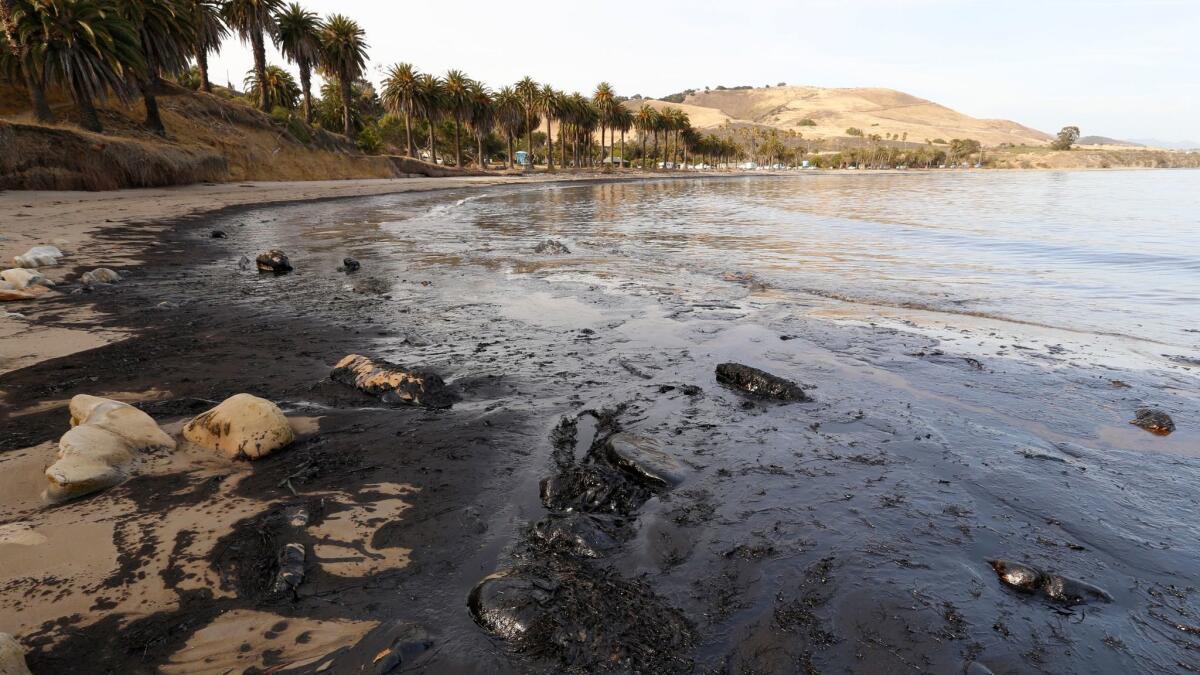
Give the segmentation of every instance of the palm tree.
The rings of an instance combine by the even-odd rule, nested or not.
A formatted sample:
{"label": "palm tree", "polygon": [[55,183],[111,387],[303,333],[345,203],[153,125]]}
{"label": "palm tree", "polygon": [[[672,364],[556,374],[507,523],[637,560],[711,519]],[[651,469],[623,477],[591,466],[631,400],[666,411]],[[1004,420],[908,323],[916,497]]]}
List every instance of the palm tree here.
{"label": "palm tree", "polygon": [[441,80],[435,76],[425,73],[418,78],[416,97],[416,102],[426,119],[428,131],[430,159],[431,163],[437,163],[435,136],[435,124],[442,114],[443,89]]}
{"label": "palm tree", "polygon": [[460,133],[463,119],[469,111],[470,97],[470,86],[471,80],[461,71],[452,69],[446,73],[443,85],[443,110],[452,116],[454,120],[455,136],[455,166],[462,166]]}
{"label": "palm tree", "polygon": [[352,91],[352,83],[362,76],[366,67],[368,45],[365,41],[365,32],[356,22],[341,14],[333,14],[324,24],[321,30],[321,65],[324,72],[338,81],[343,110],[343,134],[348,137],[352,137],[354,132],[351,121]]}
{"label": "palm tree", "polygon": [[647,104],[643,104],[633,118],[633,123],[639,131],[641,146],[642,169],[646,169],[646,137],[648,133],[656,129],[658,113],[654,108]]}
{"label": "palm tree", "polygon": [[514,169],[514,138],[520,135],[525,125],[525,111],[520,97],[512,87],[504,87],[496,94],[494,102],[496,122],[505,133],[507,137],[508,147],[508,169]]}
{"label": "palm tree", "polygon": [[384,80],[382,98],[384,106],[393,114],[402,115],[405,121],[407,155],[415,158],[415,149],[412,134],[412,117],[418,96],[419,75],[412,65],[408,63],[399,63],[390,67]]}
{"label": "palm tree", "polygon": [[515,84],[515,90],[520,97],[525,110],[526,135],[528,158],[531,168],[533,163],[532,131],[539,121],[537,111],[538,107],[537,103],[540,91],[537,83],[527,76]]}
{"label": "palm tree", "polygon": [[[9,62],[9,66],[13,71],[13,81],[20,79],[24,81],[36,119],[43,123],[53,123],[55,118],[47,102],[45,94],[46,80],[45,68],[39,65],[40,59],[35,59],[31,48],[38,43],[29,43],[22,38],[20,26],[23,21],[27,22],[34,18],[29,2],[21,0],[0,0],[0,24],[7,42]],[[1,49],[6,45],[0,45]]]}
{"label": "palm tree", "polygon": [[229,35],[229,30],[221,18],[221,5],[219,0],[186,0],[185,6],[188,13],[188,20],[193,27],[195,35],[194,55],[200,79],[200,90],[211,94],[212,88],[208,72],[208,53],[219,53],[222,41]]}
{"label": "palm tree", "polygon": [[248,71],[244,81],[244,85],[248,93],[256,96],[260,95],[259,86],[265,86],[268,90],[268,97],[274,104],[291,110],[296,108],[297,100],[302,93],[290,73],[276,65],[268,65],[265,70],[265,78],[260,82],[254,70]]}
{"label": "palm tree", "polygon": [[600,114],[601,162],[604,158],[605,134],[606,129],[609,125],[612,106],[615,100],[614,94],[611,85],[606,82],[601,82],[597,87],[592,98],[592,102],[596,107]]}
{"label": "palm tree", "polygon": [[550,85],[546,83],[538,93],[537,104],[539,112],[544,115],[546,123],[547,147],[547,170],[553,171],[553,147],[551,123],[553,118],[557,117],[561,111],[561,94],[553,89]]}
{"label": "palm tree", "polygon": [[470,83],[467,121],[476,137],[477,149],[476,161],[481,169],[486,169],[484,150],[484,139],[490,134],[496,123],[496,113],[494,101],[490,91],[483,85],[475,80]]}
{"label": "palm tree", "polygon": [[[275,37],[277,30],[275,16],[282,8],[284,0],[226,0],[223,9],[224,19],[228,26],[236,32],[244,43],[249,42],[252,48],[256,76],[261,80],[265,78],[266,61],[264,35]],[[266,88],[260,88],[259,108],[264,112],[270,112],[270,101],[264,97],[267,92]]]}
{"label": "palm tree", "polygon": [[182,73],[187,67],[189,58],[197,41],[194,25],[189,21],[190,9],[180,0],[119,0],[119,9],[128,21],[136,27],[145,65],[143,77],[136,78],[142,93],[146,111],[146,126],[154,133],[164,136],[166,132],[157,103],[156,93],[162,88],[161,73],[176,75]]}
{"label": "palm tree", "polygon": [[614,106],[612,117],[612,124],[614,132],[619,131],[621,136],[620,145],[620,156],[623,167],[625,163],[625,135],[634,125],[634,114],[624,105],[619,103]]}
{"label": "palm tree", "polygon": [[129,82],[144,76],[146,70],[137,29],[122,15],[100,0],[38,0],[36,13],[21,17],[19,24],[19,39],[22,44],[36,44],[48,79],[62,84],[71,94],[80,113],[82,128],[99,133],[103,131],[94,103],[95,99],[105,97],[110,91],[126,102],[130,93]]}
{"label": "palm tree", "polygon": [[317,14],[304,9],[297,3],[293,2],[277,15],[277,44],[283,56],[298,66],[303,99],[303,112],[306,123],[312,124],[311,74],[314,68],[320,64],[321,48],[320,33],[323,25]]}

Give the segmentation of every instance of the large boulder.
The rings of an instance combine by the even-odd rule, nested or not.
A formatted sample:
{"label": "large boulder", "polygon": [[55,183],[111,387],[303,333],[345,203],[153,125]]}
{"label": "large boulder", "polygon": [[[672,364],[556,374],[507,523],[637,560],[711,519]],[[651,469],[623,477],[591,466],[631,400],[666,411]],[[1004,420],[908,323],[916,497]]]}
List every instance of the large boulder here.
{"label": "large boulder", "polygon": [[137,452],[160,448],[175,449],[175,441],[158,427],[149,415],[125,403],[87,395],[78,395],[70,402],[71,428],[60,438],[57,459],[45,472],[49,484],[46,496],[53,500],[71,499],[111,487],[131,476]]}
{"label": "large boulder", "polygon": [[720,364],[716,367],[716,378],[718,382],[740,390],[757,397],[789,401],[810,401],[811,399],[799,385],[791,381],[743,364],[729,362]]}
{"label": "large boulder", "polygon": [[57,265],[60,259],[64,254],[60,249],[54,246],[50,246],[42,245],[33,247],[23,255],[19,255],[14,258],[16,266],[22,268],[34,268]]}
{"label": "large boulder", "polygon": [[673,455],[663,450],[660,444],[653,438],[622,432],[610,437],[604,447],[605,453],[610,462],[632,476],[636,480],[652,487],[671,488],[678,486],[683,480],[684,468]]}
{"label": "large boulder", "polygon": [[387,403],[418,405],[433,408],[448,408],[459,398],[445,384],[440,376],[428,370],[410,368],[380,360],[376,361],[362,355],[352,354],[338,362],[331,373],[331,377],[334,381],[354,387],[366,393],[377,396]]}
{"label": "large boulder", "polygon": [[82,275],[80,280],[82,284],[89,286],[100,284],[112,284],[120,281],[122,277],[116,272],[107,268],[98,268],[92,271],[87,272]]}
{"label": "large boulder", "polygon": [[183,438],[203,447],[221,452],[231,459],[259,459],[294,442],[294,433],[286,417],[274,403],[249,394],[242,393],[229,398],[214,408],[198,416],[183,428]]}
{"label": "large boulder", "polygon": [[31,675],[25,661],[25,653],[23,648],[10,634],[0,633],[0,675]]}

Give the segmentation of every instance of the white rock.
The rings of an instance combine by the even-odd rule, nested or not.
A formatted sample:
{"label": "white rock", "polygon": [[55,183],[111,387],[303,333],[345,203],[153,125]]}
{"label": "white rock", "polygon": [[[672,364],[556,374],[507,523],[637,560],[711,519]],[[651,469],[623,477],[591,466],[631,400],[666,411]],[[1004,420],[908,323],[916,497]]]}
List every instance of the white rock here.
{"label": "white rock", "polygon": [[17,267],[24,268],[33,268],[57,265],[60,259],[64,254],[60,249],[54,246],[35,246],[23,255],[16,256],[14,259]]}
{"label": "white rock", "polygon": [[128,442],[132,450],[146,450],[160,448],[175,449],[176,443],[173,438],[161,430],[155,421],[146,413],[128,404],[108,399],[86,395],[77,395],[70,401],[71,425],[94,426],[115,433]]}
{"label": "white rock", "polygon": [[108,268],[100,268],[83,274],[80,282],[88,286],[100,283],[112,284],[121,280],[120,274]]}
{"label": "white rock", "polygon": [[50,280],[35,270],[19,268],[0,271],[0,279],[10,285],[12,289],[20,290],[39,285],[50,287],[54,285]]}
{"label": "white rock", "polygon": [[24,648],[10,635],[6,633],[0,633],[0,675],[31,675],[26,663]]}
{"label": "white rock", "polygon": [[275,404],[267,400],[243,393],[230,397],[214,408],[200,415],[188,423],[183,430],[184,438],[203,447],[221,452],[230,458],[258,459],[292,443],[294,439],[294,433],[287,419]]}
{"label": "white rock", "polygon": [[60,438],[57,460],[45,471],[49,484],[46,495],[49,499],[60,500],[78,497],[116,485],[132,475],[137,452],[154,448],[175,448],[176,442],[159,427],[149,415],[125,403],[87,395],[78,395],[71,400],[70,407],[72,428]]}

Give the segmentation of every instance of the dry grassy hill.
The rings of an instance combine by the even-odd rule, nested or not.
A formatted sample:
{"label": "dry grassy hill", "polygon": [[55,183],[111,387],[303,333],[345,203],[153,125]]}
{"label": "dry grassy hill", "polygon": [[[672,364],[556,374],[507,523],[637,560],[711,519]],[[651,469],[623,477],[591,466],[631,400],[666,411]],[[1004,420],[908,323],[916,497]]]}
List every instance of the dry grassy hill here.
{"label": "dry grassy hill", "polygon": [[[739,126],[756,125],[796,131],[808,138],[818,139],[844,137],[848,128],[855,127],[867,134],[907,136],[907,141],[922,143],[927,139],[971,138],[989,146],[1007,143],[1022,145],[1041,145],[1052,139],[1049,135],[1011,121],[974,118],[929,101],[894,90],[877,88],[852,88],[838,89],[797,86],[695,92],[686,97],[683,104],[670,104],[660,101],[646,101],[657,108],[673,105],[687,111],[693,125],[702,129],[716,128],[726,123]],[[801,121],[806,119],[815,122],[817,126],[802,126]]]}
{"label": "dry grassy hill", "polygon": [[125,106],[110,100],[99,109],[106,134],[92,134],[74,125],[75,108],[62,96],[51,96],[51,104],[61,123],[51,126],[33,124],[24,93],[0,84],[0,176],[0,189],[75,189],[98,190],[244,180],[310,180],[396,177],[413,174],[442,175],[465,172],[397,157],[363,155],[347,138],[296,122],[285,123],[237,101],[175,87],[158,99],[168,137],[162,138],[147,131],[142,124],[144,109],[140,101]]}

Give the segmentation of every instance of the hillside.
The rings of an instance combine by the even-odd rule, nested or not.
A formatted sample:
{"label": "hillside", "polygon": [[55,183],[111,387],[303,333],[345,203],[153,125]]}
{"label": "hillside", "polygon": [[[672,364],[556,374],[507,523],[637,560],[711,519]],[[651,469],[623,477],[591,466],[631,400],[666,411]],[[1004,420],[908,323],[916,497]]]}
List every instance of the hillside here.
{"label": "hillside", "polygon": [[141,122],[144,112],[140,101],[126,106],[111,101],[99,108],[106,134],[87,133],[72,124],[75,109],[61,96],[50,99],[62,124],[53,126],[35,125],[29,117],[23,94],[0,84],[0,164],[0,189],[73,189],[102,190],[133,187],[153,187],[204,182],[263,180],[316,180],[459,174],[464,172],[397,157],[364,155],[345,137],[308,126],[299,121],[281,122],[247,105],[217,96],[174,87],[158,99],[168,135],[165,139],[146,131]]}
{"label": "hillside", "polygon": [[[1050,135],[1008,120],[977,119],[932,102],[894,90],[878,88],[827,88],[796,86],[700,91],[687,96],[682,104],[672,104],[661,101],[646,101],[656,108],[672,105],[687,111],[694,126],[703,129],[717,128],[726,123],[737,126],[755,125],[795,131],[807,138],[819,139],[844,137],[848,128],[855,127],[867,134],[893,135],[918,143],[936,139],[971,138],[991,147],[1002,144],[1037,145],[1051,140]],[[801,120],[815,121],[816,126],[801,126]]]}

